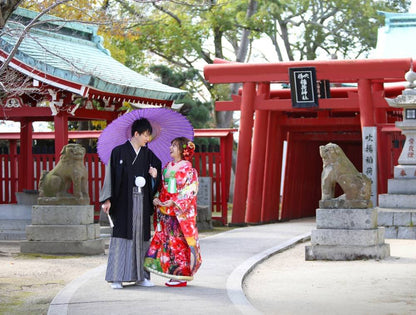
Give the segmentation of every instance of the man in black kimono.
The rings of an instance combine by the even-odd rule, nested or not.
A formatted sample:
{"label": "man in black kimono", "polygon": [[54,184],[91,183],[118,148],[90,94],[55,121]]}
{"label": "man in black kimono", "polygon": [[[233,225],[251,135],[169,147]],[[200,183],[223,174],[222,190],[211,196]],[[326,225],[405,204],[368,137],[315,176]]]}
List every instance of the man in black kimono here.
{"label": "man in black kimono", "polygon": [[[146,286],[154,286],[150,281],[150,274],[145,273],[145,280],[137,282],[140,278],[138,274],[136,256],[143,259],[149,245],[150,233],[150,220],[154,210],[152,201],[161,179],[161,161],[146,145],[150,140],[152,129],[150,122],[144,118],[140,118],[133,123],[131,132],[132,138],[123,144],[116,147],[112,150],[110,161],[107,165],[104,183],[100,195],[100,202],[103,202],[102,209],[105,213],[110,215],[114,223],[112,238],[110,242],[108,263],[105,280],[111,283],[112,288],[119,289],[123,287],[122,282],[135,282],[139,285]],[[146,181],[145,185],[141,190],[143,194],[143,206],[137,211],[142,211],[143,223],[142,231],[144,244],[143,249],[135,242],[135,235],[137,230],[136,223],[133,219],[136,215],[133,205],[133,188],[135,184],[135,179],[139,176],[144,177]]]}

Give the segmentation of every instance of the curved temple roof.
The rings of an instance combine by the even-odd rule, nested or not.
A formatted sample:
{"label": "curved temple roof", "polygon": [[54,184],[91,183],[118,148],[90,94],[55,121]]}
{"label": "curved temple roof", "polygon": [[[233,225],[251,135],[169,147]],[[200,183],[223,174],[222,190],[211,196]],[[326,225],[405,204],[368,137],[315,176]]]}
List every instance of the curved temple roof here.
{"label": "curved temple roof", "polygon": [[377,13],[385,17],[385,25],[378,30],[377,45],[374,54],[374,58],[403,58],[407,57],[416,58],[416,41],[414,40],[416,32],[416,14],[412,13],[396,13],[380,11]]}
{"label": "curved temple roof", "polygon": [[[91,89],[113,94],[159,100],[175,100],[184,96],[186,91],[168,86],[148,78],[130,69],[111,57],[109,51],[102,46],[102,37],[97,35],[97,26],[71,22],[66,22],[59,18],[51,16],[42,16],[43,23],[36,27],[32,28],[19,47],[12,66],[37,80],[63,88],[68,87],[73,92],[86,96]],[[20,34],[23,26],[37,16],[38,12],[18,8],[6,25],[16,34]],[[14,47],[19,35],[12,35],[8,34],[0,37],[0,48],[8,55]],[[0,60],[4,60],[7,56],[1,53]],[[22,24],[15,23],[16,20]]]}

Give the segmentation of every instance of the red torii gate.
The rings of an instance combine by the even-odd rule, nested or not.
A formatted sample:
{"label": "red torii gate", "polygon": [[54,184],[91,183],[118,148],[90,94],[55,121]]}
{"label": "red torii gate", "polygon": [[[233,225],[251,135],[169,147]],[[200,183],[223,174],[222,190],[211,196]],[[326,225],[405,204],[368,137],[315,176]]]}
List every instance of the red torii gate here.
{"label": "red torii gate", "polygon": [[[412,63],[411,58],[401,59],[306,61],[265,64],[252,64],[230,63],[218,60],[214,64],[205,66],[204,71],[206,79],[212,83],[243,83],[240,95],[232,95],[232,101],[216,101],[216,110],[241,110],[232,220],[231,224],[262,223],[310,216],[314,216],[320,197],[320,173],[323,165],[316,147],[329,141],[347,142],[343,149],[354,163],[359,165],[361,161],[361,132],[363,127],[377,127],[378,149],[377,155],[378,169],[378,193],[385,192],[387,179],[392,162],[390,157],[384,153],[391,151],[391,144],[385,134],[398,131],[394,128],[394,121],[401,119],[400,113],[388,106],[385,97],[394,97],[400,94],[404,86],[383,86],[389,82],[402,82]],[[289,89],[271,90],[271,83],[289,83],[289,68],[315,67],[317,80],[328,80],[333,84],[330,90],[331,98],[319,99],[319,108],[293,108]],[[284,139],[288,142],[287,161],[281,215],[279,216],[281,170]],[[350,87],[336,87],[346,83],[355,85]]]}

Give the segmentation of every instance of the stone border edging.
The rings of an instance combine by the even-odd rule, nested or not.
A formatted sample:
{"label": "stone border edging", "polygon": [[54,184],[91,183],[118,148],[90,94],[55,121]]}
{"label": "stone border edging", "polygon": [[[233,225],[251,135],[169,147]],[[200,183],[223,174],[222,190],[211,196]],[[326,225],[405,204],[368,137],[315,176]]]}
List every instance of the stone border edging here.
{"label": "stone border edging", "polygon": [[71,299],[73,295],[79,288],[81,286],[92,278],[101,273],[106,269],[107,264],[104,264],[86,272],[79,277],[71,281],[68,285],[64,286],[58,294],[54,298],[50,304],[47,315],[63,315],[68,314],[68,308]]}
{"label": "stone border edging", "polygon": [[232,303],[244,314],[250,315],[257,314],[263,314],[253,306],[248,300],[243,289],[243,283],[248,274],[255,268],[255,266],[274,255],[278,253],[286,250],[294,246],[298,243],[301,243],[310,240],[311,233],[306,233],[293,238],[282,243],[274,247],[268,249],[251,257],[245,261],[236,268],[234,270],[227,279],[226,286],[227,294]]}

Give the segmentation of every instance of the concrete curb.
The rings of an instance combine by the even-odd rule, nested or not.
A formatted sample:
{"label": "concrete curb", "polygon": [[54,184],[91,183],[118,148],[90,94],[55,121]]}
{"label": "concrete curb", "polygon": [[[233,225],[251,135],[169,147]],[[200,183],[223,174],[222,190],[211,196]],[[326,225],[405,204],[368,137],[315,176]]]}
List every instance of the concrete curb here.
{"label": "concrete curb", "polygon": [[50,304],[47,315],[61,315],[68,314],[68,306],[74,293],[84,284],[92,278],[105,271],[107,264],[104,264],[86,272],[82,275],[72,281],[61,290],[54,298]]}
{"label": "concrete curb", "polygon": [[255,267],[255,266],[272,256],[278,253],[286,250],[294,246],[298,243],[301,243],[310,240],[311,233],[305,233],[284,242],[274,247],[268,249],[251,257],[238,266],[230,275],[227,279],[226,288],[228,296],[232,303],[239,309],[242,314],[252,315],[257,314],[263,314],[253,306],[248,300],[243,290],[243,283],[245,278]]}

